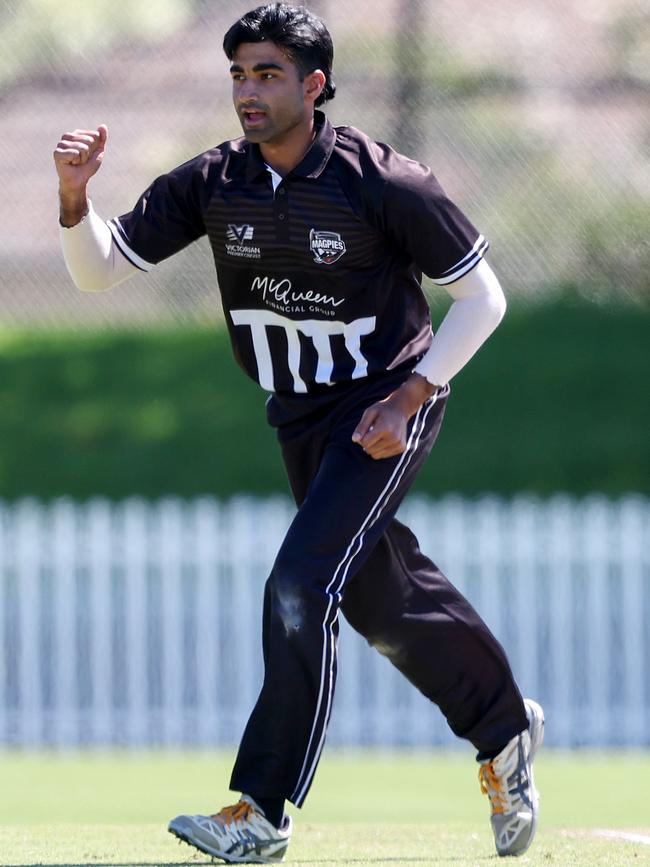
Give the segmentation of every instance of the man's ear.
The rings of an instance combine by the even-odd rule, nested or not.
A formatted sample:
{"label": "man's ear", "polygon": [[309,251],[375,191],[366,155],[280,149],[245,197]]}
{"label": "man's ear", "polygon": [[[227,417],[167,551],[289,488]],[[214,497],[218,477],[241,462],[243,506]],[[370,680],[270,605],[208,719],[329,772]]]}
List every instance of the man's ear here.
{"label": "man's ear", "polygon": [[319,69],[317,69],[305,76],[303,83],[303,86],[305,98],[311,102],[315,102],[322,92],[326,84],[326,75]]}

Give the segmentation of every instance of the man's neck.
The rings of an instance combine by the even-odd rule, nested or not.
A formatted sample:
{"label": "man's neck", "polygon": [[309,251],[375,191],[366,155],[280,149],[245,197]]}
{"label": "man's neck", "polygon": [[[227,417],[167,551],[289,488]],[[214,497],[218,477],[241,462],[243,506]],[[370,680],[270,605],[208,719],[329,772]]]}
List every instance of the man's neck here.
{"label": "man's neck", "polygon": [[302,160],[314,141],[316,134],[315,122],[312,116],[308,123],[300,125],[289,131],[281,142],[266,142],[260,144],[260,150],[265,163],[274,169],[280,176],[284,177],[296,167]]}

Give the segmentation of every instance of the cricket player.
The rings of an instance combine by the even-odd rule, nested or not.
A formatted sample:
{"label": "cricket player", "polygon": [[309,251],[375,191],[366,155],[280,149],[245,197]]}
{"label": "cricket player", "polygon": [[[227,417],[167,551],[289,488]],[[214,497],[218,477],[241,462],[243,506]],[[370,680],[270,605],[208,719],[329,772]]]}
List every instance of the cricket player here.
{"label": "cricket player", "polygon": [[[468,362],[501,320],[506,304],[498,281],[485,259],[487,240],[445,195],[431,170],[348,126],[334,128],[318,108],[334,96],[332,40],[323,22],[304,8],[275,3],[248,12],[227,31],[223,45],[230,64],[233,99],[244,137],[224,142],[154,180],[131,211],[104,223],[87,198],[87,184],[105,158],[107,126],[65,133],[53,153],[60,182],[61,243],[71,277],[82,290],[103,290],[155,265],[207,233],[213,253],[226,321],[236,361],[268,392],[267,421],[275,427],[297,509],[265,587],[263,621],[264,684],[244,732],[229,786],[241,800],[213,815],[181,815],[171,821],[169,831],[205,853],[231,863],[264,863],[283,860],[293,830],[284,802],[301,807],[310,789],[324,743],[336,681],[338,612],[441,710],[453,732],[476,748],[482,790],[489,796],[497,853],[514,856],[527,850],[536,830],[538,804],[531,765],[543,738],[543,712],[536,702],[522,699],[503,650],[476,612],[418,546],[416,538],[394,515],[439,434],[452,377]],[[423,272],[450,295],[450,307],[434,336],[421,283]]]}

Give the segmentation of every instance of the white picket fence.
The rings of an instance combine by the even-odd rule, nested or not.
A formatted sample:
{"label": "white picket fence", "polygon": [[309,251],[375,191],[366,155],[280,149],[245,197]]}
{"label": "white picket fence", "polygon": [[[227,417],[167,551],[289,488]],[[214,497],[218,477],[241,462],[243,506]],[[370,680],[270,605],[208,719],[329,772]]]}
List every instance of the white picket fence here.
{"label": "white picket fence", "polygon": [[[262,586],[294,509],[286,499],[167,500],[151,504],[135,499],[113,504],[99,500],[80,505],[64,499],[47,506],[32,501],[0,506],[0,744],[29,746],[138,745],[216,745],[237,743],[262,679],[260,638]],[[506,648],[523,691],[543,702],[547,713],[547,742],[557,745],[650,745],[650,500],[636,495],[613,501],[597,496],[579,500],[558,496],[546,501],[521,496],[508,502],[489,497],[473,501],[450,497],[437,501],[412,498],[400,515],[417,533],[423,547],[476,606]],[[337,744],[416,745],[453,743],[441,714],[343,623],[341,632],[339,680],[328,742]]]}

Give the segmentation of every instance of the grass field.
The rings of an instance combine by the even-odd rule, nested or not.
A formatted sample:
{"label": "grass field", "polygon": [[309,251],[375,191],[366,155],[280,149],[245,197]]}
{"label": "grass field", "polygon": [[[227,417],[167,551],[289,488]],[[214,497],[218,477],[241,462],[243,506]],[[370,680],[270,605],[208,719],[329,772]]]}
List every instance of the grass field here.
{"label": "grass field", "polygon": [[[189,865],[209,863],[210,859],[175,841],[165,830],[167,820],[179,812],[209,812],[233,800],[226,787],[232,756],[224,753],[106,753],[59,755],[0,752],[0,865],[74,865],[78,867],[109,865]],[[454,867],[503,863],[495,856],[488,820],[488,802],[479,793],[475,766],[467,753],[331,753],[325,755],[305,809],[293,812],[297,823],[287,862],[293,865],[450,865]],[[532,850],[515,863],[525,865],[650,865],[650,753],[567,754],[546,750],[536,765],[537,782],[543,796],[540,830]]]}

